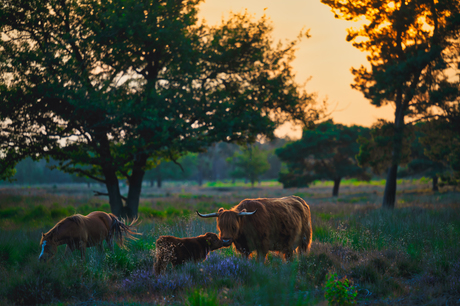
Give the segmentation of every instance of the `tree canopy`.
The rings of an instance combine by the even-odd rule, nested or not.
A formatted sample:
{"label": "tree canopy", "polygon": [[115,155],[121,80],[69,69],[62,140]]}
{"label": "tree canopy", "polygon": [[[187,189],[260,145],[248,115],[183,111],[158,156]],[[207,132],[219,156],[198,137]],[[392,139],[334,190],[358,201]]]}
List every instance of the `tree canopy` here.
{"label": "tree canopy", "polygon": [[365,169],[359,166],[355,158],[359,150],[359,145],[357,142],[358,136],[366,136],[369,132],[367,128],[359,126],[347,126],[339,124],[335,124],[330,120],[320,124],[313,130],[304,130],[301,139],[276,150],[278,157],[287,164],[288,172],[280,174],[279,180],[285,188],[290,187],[305,187],[315,180],[329,179],[334,181],[333,196],[338,196],[339,188],[341,179],[347,177],[355,177],[367,180],[371,178],[366,173]]}
{"label": "tree canopy", "polygon": [[458,55],[460,20],[460,4],[458,0],[433,1],[429,0],[385,0],[381,1],[367,0],[354,1],[322,0],[323,3],[331,7],[335,17],[351,21],[365,21],[361,29],[348,29],[347,41],[351,41],[356,48],[368,53],[369,67],[352,68],[355,78],[352,87],[359,90],[377,107],[391,103],[395,109],[395,118],[391,125],[394,130],[391,142],[391,163],[388,168],[386,184],[383,201],[383,207],[393,208],[395,203],[397,170],[402,158],[402,145],[405,125],[409,123],[407,119],[414,120],[424,116],[431,116],[437,101],[443,101],[450,94],[449,89],[458,85],[457,81],[450,77],[458,67]]}
{"label": "tree canopy", "polygon": [[[119,216],[136,217],[144,172],[156,165],[160,159],[175,160],[187,152],[200,152],[216,141],[236,142],[240,144],[253,142],[260,133],[271,138],[276,127],[287,120],[308,125],[320,115],[315,109],[313,97],[295,82],[291,65],[297,41],[275,45],[271,37],[272,28],[265,17],[256,20],[248,14],[234,14],[217,26],[211,27],[197,21],[197,11],[200,0],[142,0],[37,1],[19,0],[7,0],[0,3],[0,89],[2,130],[0,136],[0,151],[4,153],[1,163],[8,165],[30,155],[35,158],[50,157],[59,161],[60,170],[90,177],[106,185],[112,212]],[[130,185],[127,198],[120,196],[119,179],[126,179]]]}
{"label": "tree canopy", "polygon": [[422,142],[427,136],[426,132],[430,132],[426,123],[419,123],[413,126],[415,136],[410,145],[411,154],[410,155],[410,160],[406,168],[402,169],[398,172],[398,176],[424,176],[432,179],[432,191],[439,191],[438,184],[439,178],[444,176],[451,171],[449,164],[434,160],[430,158],[424,153],[431,151],[431,144]]}
{"label": "tree canopy", "polygon": [[235,154],[227,159],[227,162],[234,165],[234,170],[229,174],[233,177],[238,178],[243,178],[248,179],[251,183],[252,187],[254,187],[255,182],[260,180],[260,178],[265,172],[269,170],[270,166],[267,159],[269,151],[263,151],[259,146],[255,145],[251,145],[241,149],[241,152],[235,152]]}

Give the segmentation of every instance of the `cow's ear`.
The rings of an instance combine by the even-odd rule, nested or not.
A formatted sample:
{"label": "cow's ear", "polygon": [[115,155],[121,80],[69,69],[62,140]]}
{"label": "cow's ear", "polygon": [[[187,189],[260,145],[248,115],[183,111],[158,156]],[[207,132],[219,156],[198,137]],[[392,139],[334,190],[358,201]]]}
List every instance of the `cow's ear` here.
{"label": "cow's ear", "polygon": [[220,208],[218,211],[218,213],[220,213],[224,211],[224,208]]}

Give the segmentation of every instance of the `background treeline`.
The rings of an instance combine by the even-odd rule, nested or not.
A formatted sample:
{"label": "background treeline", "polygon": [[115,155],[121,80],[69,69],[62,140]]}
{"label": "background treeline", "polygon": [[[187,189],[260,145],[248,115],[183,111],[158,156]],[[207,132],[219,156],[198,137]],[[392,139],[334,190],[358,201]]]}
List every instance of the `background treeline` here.
{"label": "background treeline", "polygon": [[[240,165],[247,159],[244,153],[249,150],[253,152],[252,160],[264,163],[257,173],[256,181],[265,180],[276,180],[282,167],[282,163],[274,151],[287,143],[289,139],[278,138],[271,141],[262,143],[257,142],[248,148],[229,143],[221,142],[210,147],[203,153],[189,153],[174,161],[164,160],[151,170],[147,171],[144,177],[144,184],[161,187],[164,181],[193,181],[200,185],[207,181],[246,179],[249,183],[251,179],[250,167],[254,167],[251,163]],[[93,184],[97,181],[60,171],[57,167],[58,162],[52,159],[48,161],[44,159],[37,161],[27,158],[17,164],[15,168],[16,172],[13,178],[13,184],[27,185],[38,184],[82,183]],[[2,180],[1,184],[6,185],[11,183]]]}
{"label": "background treeline", "polygon": [[[370,128],[359,126],[346,126],[330,120],[317,125],[314,129],[304,131],[301,139],[295,141],[288,139],[277,138],[271,141],[257,142],[249,146],[239,146],[235,144],[222,142],[212,145],[204,153],[189,153],[173,161],[163,160],[153,169],[146,171],[143,183],[161,188],[164,181],[189,181],[201,186],[204,182],[225,180],[235,182],[235,179],[241,179],[253,185],[262,180],[278,180],[285,188],[294,187],[307,187],[316,181],[333,181],[332,196],[338,196],[341,179],[354,178],[367,181],[374,177],[381,178],[385,170],[388,156],[388,127],[384,124],[378,124]],[[404,140],[403,161],[398,171],[398,176],[402,178],[418,178],[423,176],[432,179],[432,191],[438,191],[440,185],[457,185],[451,180],[455,164],[447,160],[443,162],[430,155],[430,152],[446,150],[445,145],[430,141],[429,127],[425,124],[421,123],[412,127]],[[16,184],[30,184],[87,183],[89,188],[94,181],[74,174],[68,174],[56,169],[57,162],[51,159],[47,163],[44,159],[37,161],[28,158],[18,164],[14,178]]]}

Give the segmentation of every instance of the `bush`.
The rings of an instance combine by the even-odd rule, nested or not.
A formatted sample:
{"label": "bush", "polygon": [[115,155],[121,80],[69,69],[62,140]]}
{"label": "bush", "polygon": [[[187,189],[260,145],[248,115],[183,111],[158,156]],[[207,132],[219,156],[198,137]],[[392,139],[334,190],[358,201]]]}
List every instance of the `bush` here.
{"label": "bush", "polygon": [[330,274],[325,286],[325,297],[328,301],[330,305],[343,305],[343,306],[356,304],[356,300],[357,292],[345,275],[342,279],[338,279],[337,274],[333,273],[334,274]]}
{"label": "bush", "polygon": [[76,262],[69,262],[58,265],[46,264],[36,262],[29,264],[17,274],[11,276],[6,284],[5,293],[8,300],[18,305],[28,305],[47,304],[59,300],[82,299],[88,299],[92,297],[102,297],[108,290],[108,284],[100,281],[95,281],[90,278],[83,277],[83,273],[84,268]]}
{"label": "bush", "polygon": [[201,290],[195,290],[189,294],[187,298],[187,305],[192,306],[215,306],[224,305],[218,302],[217,293],[215,292],[207,293]]}
{"label": "bush", "polygon": [[332,259],[328,255],[324,253],[320,253],[319,255],[311,254],[307,256],[301,256],[299,259],[299,263],[298,270],[300,275],[306,280],[313,285],[319,286],[323,284],[329,271],[334,267],[334,263]]}

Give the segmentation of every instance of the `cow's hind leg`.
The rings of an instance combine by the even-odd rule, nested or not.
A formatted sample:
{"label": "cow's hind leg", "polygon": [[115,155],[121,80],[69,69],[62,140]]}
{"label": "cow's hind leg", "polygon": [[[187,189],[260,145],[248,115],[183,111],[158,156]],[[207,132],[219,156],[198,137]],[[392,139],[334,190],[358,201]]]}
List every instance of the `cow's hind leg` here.
{"label": "cow's hind leg", "polygon": [[290,261],[292,258],[293,254],[293,250],[286,250],[283,252],[284,256],[284,257],[286,261]]}
{"label": "cow's hind leg", "polygon": [[86,259],[86,243],[84,241],[80,241],[79,244],[78,249],[80,250],[81,256],[82,261],[85,261]]}
{"label": "cow's hind leg", "polygon": [[302,238],[301,241],[300,245],[298,249],[300,254],[303,255],[305,255],[309,253],[311,245],[311,238],[310,238],[306,236]]}

